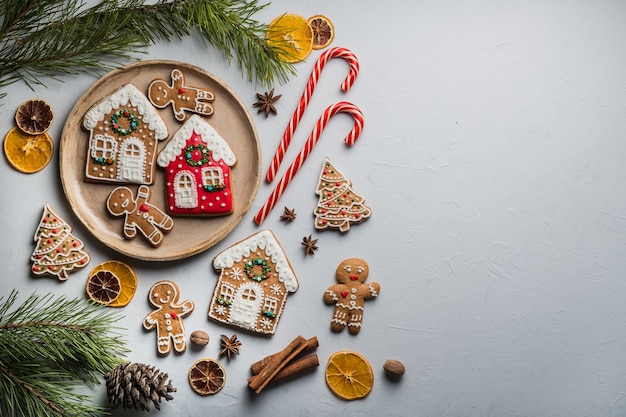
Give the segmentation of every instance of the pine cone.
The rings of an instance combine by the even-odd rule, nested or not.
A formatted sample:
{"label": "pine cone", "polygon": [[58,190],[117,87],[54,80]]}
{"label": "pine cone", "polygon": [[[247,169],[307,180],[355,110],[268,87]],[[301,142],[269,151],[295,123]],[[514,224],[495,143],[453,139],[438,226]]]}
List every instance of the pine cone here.
{"label": "pine cone", "polygon": [[176,392],[176,388],[172,387],[171,379],[168,383],[168,375],[159,371],[155,367],[140,363],[125,363],[117,366],[105,375],[108,399],[116,406],[122,405],[122,407],[128,409],[132,408],[150,411],[150,403],[152,402],[156,408],[160,410],[160,403],[162,397],[168,401],[173,399],[169,392]]}

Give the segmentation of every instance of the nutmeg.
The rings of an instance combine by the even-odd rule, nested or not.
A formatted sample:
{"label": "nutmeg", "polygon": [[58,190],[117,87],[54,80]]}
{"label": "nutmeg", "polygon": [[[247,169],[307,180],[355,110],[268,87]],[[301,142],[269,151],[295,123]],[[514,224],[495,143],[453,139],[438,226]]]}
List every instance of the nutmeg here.
{"label": "nutmeg", "polygon": [[209,337],[208,333],[205,332],[200,330],[195,330],[197,331],[192,332],[190,336],[190,340],[192,344],[196,345],[203,346],[207,345],[209,342]]}
{"label": "nutmeg", "polygon": [[388,376],[395,378],[400,378],[405,372],[405,367],[403,363],[397,360],[391,359],[385,361],[383,365],[383,369]]}

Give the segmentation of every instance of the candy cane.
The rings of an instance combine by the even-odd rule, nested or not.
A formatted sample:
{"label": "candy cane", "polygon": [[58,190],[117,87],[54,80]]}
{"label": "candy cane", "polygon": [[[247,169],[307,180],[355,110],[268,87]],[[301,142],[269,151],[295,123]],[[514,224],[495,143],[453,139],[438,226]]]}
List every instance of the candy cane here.
{"label": "candy cane", "polygon": [[354,119],[355,123],[353,128],[344,139],[345,143],[350,146],[354,145],[362,130],[364,122],[363,114],[357,106],[348,102],[338,102],[328,107],[320,117],[302,149],[284,175],[277,184],[275,188],[254,218],[255,222],[260,225],[271,211],[281,196],[292,179],[298,171],[319,139],[320,135],[331,118],[337,113],[342,112],[350,114]]}
{"label": "candy cane", "polygon": [[357,57],[348,48],[336,47],[328,50],[321,54],[313,69],[299,103],[284,133],[281,141],[270,166],[266,174],[266,181],[271,182],[273,181],[294,133],[297,128],[312,95],[322,70],[329,60],[336,57],[345,59],[349,65],[349,73],[340,86],[345,93],[350,89],[358,74],[359,68],[359,63]]}

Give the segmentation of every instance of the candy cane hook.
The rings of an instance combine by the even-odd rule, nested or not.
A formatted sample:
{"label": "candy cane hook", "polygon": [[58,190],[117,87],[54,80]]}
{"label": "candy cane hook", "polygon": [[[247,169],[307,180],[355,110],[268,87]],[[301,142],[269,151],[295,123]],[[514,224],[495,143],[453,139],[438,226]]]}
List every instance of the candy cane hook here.
{"label": "candy cane hook", "polygon": [[363,114],[357,106],[348,102],[338,102],[328,107],[320,117],[302,149],[284,175],[277,184],[275,188],[254,218],[255,222],[260,225],[271,211],[282,195],[288,185],[300,168],[319,139],[320,135],[331,118],[336,114],[342,112],[350,114],[354,119],[354,126],[347,136],[344,138],[344,142],[350,146],[354,145],[360,134],[363,128],[364,120]]}
{"label": "candy cane hook", "polygon": [[333,58],[343,58],[349,63],[349,73],[342,83],[341,88],[345,93],[349,90],[357,77],[359,69],[359,63],[357,57],[348,48],[336,47],[328,50],[321,54],[314,67],[299,103],[292,117],[287,126],[275,155],[266,174],[266,182],[272,182],[275,177],[281,162],[301,119],[313,93],[322,70],[328,61]]}

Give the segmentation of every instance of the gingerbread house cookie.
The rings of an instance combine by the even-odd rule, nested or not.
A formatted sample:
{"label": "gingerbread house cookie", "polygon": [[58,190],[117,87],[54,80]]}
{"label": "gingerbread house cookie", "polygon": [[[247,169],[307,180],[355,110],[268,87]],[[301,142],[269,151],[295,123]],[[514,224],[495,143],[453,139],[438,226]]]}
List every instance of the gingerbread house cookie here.
{"label": "gingerbread house cookie", "polygon": [[299,286],[295,273],[283,249],[272,232],[268,230],[262,230],[237,243],[223,251],[214,258],[213,265],[220,274],[209,308],[208,315],[210,319],[263,335],[274,335],[289,294],[295,292]]}
{"label": "gingerbread house cookie", "polygon": [[169,129],[144,94],[131,84],[126,84],[91,107],[84,116],[83,127],[90,132],[85,174],[88,181],[112,183],[134,183],[151,185],[154,181],[156,153],[158,141],[167,138]]}
{"label": "gingerbread house cookie", "polygon": [[200,215],[209,216],[230,214],[233,210],[233,194],[231,176],[231,169],[237,161],[235,155],[223,137],[207,122],[202,118],[196,115],[192,115],[173,136],[163,150],[159,153],[157,161],[158,165],[166,169],[166,191],[167,211],[174,215]]}

